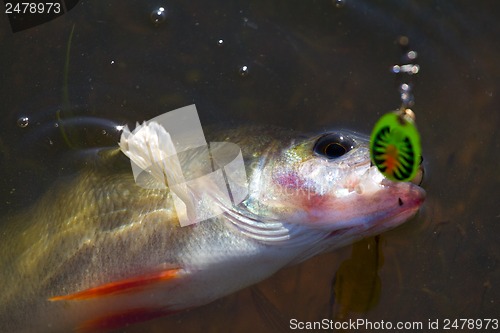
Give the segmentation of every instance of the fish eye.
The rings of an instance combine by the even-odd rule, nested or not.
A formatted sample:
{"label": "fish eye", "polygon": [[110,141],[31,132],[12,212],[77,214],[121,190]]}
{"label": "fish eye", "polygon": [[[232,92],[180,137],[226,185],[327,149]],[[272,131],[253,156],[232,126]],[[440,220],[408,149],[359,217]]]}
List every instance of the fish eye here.
{"label": "fish eye", "polygon": [[316,143],[314,147],[314,152],[319,155],[325,157],[329,159],[334,159],[342,156],[351,150],[355,147],[355,142],[350,138],[346,136],[339,134],[333,133],[335,134],[327,134],[319,138]]}

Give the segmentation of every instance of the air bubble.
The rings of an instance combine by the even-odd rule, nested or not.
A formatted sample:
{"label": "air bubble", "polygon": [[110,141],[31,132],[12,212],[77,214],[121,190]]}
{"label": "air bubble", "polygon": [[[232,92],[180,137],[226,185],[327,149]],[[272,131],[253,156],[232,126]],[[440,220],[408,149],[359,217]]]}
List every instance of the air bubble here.
{"label": "air bubble", "polygon": [[221,47],[224,46],[224,40],[223,39],[219,39],[217,42],[217,46]]}
{"label": "air bubble", "polygon": [[340,8],[344,7],[346,3],[346,0],[332,0],[333,4],[334,2],[335,7]]}
{"label": "air bubble", "polygon": [[245,65],[244,65],[240,67],[238,73],[239,71],[239,75],[243,77],[247,76],[249,73],[249,67]]}
{"label": "air bubble", "polygon": [[24,116],[22,117],[20,117],[17,121],[17,125],[22,128],[26,128],[29,124],[29,118]]}
{"label": "air bubble", "polygon": [[150,16],[152,23],[156,26],[158,26],[166,21],[166,11],[164,7],[158,7],[152,11]]}

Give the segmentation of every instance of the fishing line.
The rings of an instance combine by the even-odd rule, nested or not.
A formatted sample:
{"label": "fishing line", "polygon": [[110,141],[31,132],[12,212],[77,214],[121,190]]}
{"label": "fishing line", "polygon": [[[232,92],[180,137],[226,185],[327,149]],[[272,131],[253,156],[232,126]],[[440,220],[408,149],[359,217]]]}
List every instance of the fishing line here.
{"label": "fishing line", "polygon": [[[71,109],[69,99],[68,84],[69,66],[71,45],[74,32],[75,24],[73,24],[68,40],[66,50],[66,56],[64,69],[63,88],[63,105],[62,109],[67,112],[71,113]],[[60,124],[59,128],[62,136],[67,145],[71,148],[74,148],[70,140],[62,123],[61,114],[61,109],[56,110],[56,117],[58,124]]]}

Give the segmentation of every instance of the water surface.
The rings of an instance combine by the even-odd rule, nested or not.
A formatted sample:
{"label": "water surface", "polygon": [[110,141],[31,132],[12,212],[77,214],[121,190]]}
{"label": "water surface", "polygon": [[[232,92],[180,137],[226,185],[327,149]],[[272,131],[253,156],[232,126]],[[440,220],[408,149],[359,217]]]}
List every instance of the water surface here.
{"label": "water surface", "polygon": [[[415,110],[422,139],[426,176],[423,184],[429,196],[421,212],[407,224],[380,237],[379,243],[383,264],[379,264],[380,295],[368,311],[342,313],[343,318],[366,318],[372,321],[419,321],[425,323],[430,319],[492,318],[500,314],[500,282],[499,137],[500,119],[498,109],[500,66],[499,24],[500,4],[494,1],[346,1],[340,8],[331,1],[217,1],[164,1],[145,3],[141,1],[83,1],[67,14],[51,22],[23,32],[11,34],[6,17],[0,18],[2,119],[0,134],[0,217],[16,213],[35,201],[56,178],[75,172],[76,151],[115,144],[119,135],[111,125],[133,123],[188,104],[196,103],[203,124],[232,121],[271,124],[309,131],[343,128],[368,133],[380,115],[400,106],[395,80],[388,68],[399,62],[400,51],[394,40],[405,34],[419,55],[420,72],[415,79]],[[282,271],[257,286],[258,292],[248,289],[204,307],[182,314],[125,329],[129,332],[201,331],[218,332],[225,328],[243,332],[284,330],[292,317],[302,321],[339,317],[337,304],[332,305],[332,283],[338,266],[352,254],[349,247]],[[69,35],[74,25],[68,71],[67,100],[64,96],[64,73]],[[156,23],[150,14],[161,5],[166,9],[165,21]],[[58,117],[66,122],[67,137],[55,126]],[[29,119],[27,127],[17,121],[24,116]],[[61,168],[60,159],[70,161]]]}

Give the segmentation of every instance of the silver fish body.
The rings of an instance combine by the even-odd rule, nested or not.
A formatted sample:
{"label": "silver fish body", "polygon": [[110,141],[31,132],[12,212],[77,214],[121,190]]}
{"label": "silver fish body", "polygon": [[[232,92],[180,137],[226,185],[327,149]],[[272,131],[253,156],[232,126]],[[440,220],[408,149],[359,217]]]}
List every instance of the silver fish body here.
{"label": "silver fish body", "polygon": [[[131,173],[129,160],[117,149],[102,150],[96,157],[94,164],[85,168],[73,179],[59,181],[32,207],[21,215],[9,218],[8,225],[0,235],[0,332],[51,332],[90,331],[114,316],[138,311],[161,315],[202,305],[262,280],[285,266],[297,263],[317,254],[349,244],[361,238],[377,234],[401,224],[416,213],[424,200],[425,192],[413,183],[393,183],[386,179],[370,164],[367,140],[352,133],[340,132],[306,136],[289,130],[257,127],[246,127],[219,132],[208,138],[212,141],[234,142],[241,147],[248,177],[249,195],[238,207],[224,207],[225,213],[206,221],[183,227],[179,225],[169,190],[147,189],[137,186]],[[57,296],[74,294],[104,285],[109,293],[78,299],[53,299]],[[157,272],[173,272],[174,278],[151,280]],[[113,281],[126,281],[117,285],[123,290],[114,291]]]}

